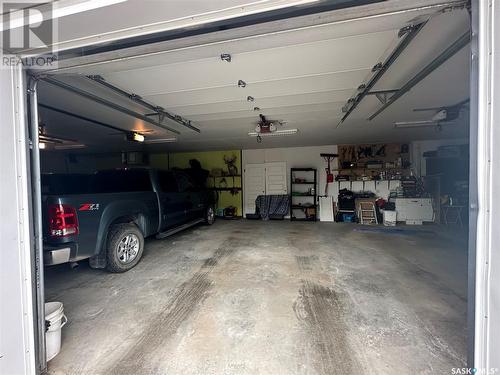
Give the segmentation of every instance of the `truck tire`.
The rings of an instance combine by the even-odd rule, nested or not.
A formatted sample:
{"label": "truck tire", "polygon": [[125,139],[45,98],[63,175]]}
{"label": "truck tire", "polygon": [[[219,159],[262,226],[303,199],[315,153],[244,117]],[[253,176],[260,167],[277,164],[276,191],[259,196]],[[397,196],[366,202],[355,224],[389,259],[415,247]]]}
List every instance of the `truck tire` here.
{"label": "truck tire", "polygon": [[106,252],[107,260],[107,270],[114,273],[119,273],[127,271],[131,269],[137,265],[142,256],[144,248],[144,238],[142,233],[136,225],[128,223],[114,225],[109,229]]}
{"label": "truck tire", "polygon": [[215,210],[213,206],[208,206],[206,210],[205,211],[205,224],[210,225],[212,225],[215,221]]}

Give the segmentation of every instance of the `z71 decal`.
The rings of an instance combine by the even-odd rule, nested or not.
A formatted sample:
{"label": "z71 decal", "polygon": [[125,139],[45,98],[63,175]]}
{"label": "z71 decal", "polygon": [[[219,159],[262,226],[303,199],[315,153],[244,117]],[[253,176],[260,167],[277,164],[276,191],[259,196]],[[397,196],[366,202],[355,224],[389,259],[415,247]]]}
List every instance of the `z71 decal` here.
{"label": "z71 decal", "polygon": [[79,211],[94,211],[99,210],[99,204],[97,203],[85,203],[80,205]]}

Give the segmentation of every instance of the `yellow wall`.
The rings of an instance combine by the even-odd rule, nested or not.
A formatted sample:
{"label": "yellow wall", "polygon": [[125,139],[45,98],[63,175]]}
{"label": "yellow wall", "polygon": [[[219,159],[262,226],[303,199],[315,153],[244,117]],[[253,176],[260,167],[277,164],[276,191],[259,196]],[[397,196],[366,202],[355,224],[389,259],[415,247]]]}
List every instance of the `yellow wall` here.
{"label": "yellow wall", "polygon": [[149,165],[152,167],[162,169],[167,169],[169,168],[168,163],[169,155],[166,153],[154,153],[149,155]]}
{"label": "yellow wall", "polygon": [[[241,154],[240,150],[228,150],[224,151],[215,151],[193,152],[150,154],[150,166],[157,168],[190,168],[189,159],[197,159],[201,164],[202,168],[210,171],[214,168],[221,168],[227,173],[227,167],[223,159],[224,155],[231,156],[236,155],[237,159],[235,163],[238,169],[238,174],[241,175]],[[218,207],[221,208],[232,206],[236,207],[238,216],[242,216],[242,191],[239,191],[236,195],[232,195],[230,191],[221,191],[219,194],[219,202]],[[235,177],[234,180],[235,187],[241,187],[241,177]],[[226,177],[227,187],[232,187],[233,181],[233,177]],[[208,185],[212,187],[214,179],[209,177]],[[216,186],[218,186],[220,178],[216,178]]]}

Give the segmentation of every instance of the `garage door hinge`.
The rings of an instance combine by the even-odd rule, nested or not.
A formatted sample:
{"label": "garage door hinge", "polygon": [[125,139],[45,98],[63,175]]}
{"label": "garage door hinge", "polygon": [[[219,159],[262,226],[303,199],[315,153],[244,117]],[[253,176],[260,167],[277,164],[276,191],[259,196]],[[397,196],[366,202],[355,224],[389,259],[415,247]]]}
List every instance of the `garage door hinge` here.
{"label": "garage door hinge", "polygon": [[372,67],[371,71],[374,73],[375,72],[382,69],[383,65],[382,62],[380,62],[378,63]]}
{"label": "garage door hinge", "polygon": [[418,26],[416,25],[408,25],[410,26],[406,26],[400,29],[398,33],[398,38],[400,38],[416,28]]}
{"label": "garage door hinge", "polygon": [[138,101],[143,99],[140,95],[133,93],[132,92],[129,96],[130,99],[134,101]]}
{"label": "garage door hinge", "polygon": [[105,81],[105,79],[100,75],[88,75],[87,77],[93,80],[98,81]]}

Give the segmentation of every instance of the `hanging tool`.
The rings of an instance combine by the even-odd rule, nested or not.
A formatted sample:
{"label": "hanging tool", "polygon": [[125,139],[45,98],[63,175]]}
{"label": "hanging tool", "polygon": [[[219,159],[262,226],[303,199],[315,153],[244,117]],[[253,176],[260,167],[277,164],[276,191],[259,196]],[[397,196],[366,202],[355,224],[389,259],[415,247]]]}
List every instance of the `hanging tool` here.
{"label": "hanging tool", "polygon": [[322,153],[320,155],[327,163],[327,167],[325,168],[326,174],[325,192],[325,196],[328,196],[328,184],[333,182],[334,181],[334,177],[331,168],[331,163],[334,159],[338,157],[338,154],[334,154]]}

